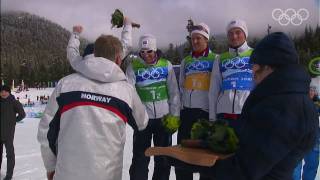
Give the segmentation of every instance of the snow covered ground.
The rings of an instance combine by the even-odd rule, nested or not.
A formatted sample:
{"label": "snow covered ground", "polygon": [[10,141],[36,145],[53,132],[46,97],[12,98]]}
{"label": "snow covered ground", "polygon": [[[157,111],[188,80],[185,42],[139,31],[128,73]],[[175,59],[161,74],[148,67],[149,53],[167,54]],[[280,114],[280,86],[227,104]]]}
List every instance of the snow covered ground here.
{"label": "snow covered ground", "polygon": [[[19,97],[21,103],[27,103],[28,98],[35,103],[35,107],[25,107],[25,110],[28,116],[21,123],[17,123],[16,130],[15,138],[14,145],[15,143],[16,163],[13,180],[42,180],[46,179],[45,170],[42,161],[40,151],[40,147],[38,143],[36,138],[38,125],[40,118],[32,118],[36,114],[43,111],[46,106],[36,101],[37,96],[50,96],[53,90],[52,88],[48,88],[42,90],[30,89],[30,91],[17,93],[13,93],[17,97]],[[132,136],[133,132],[131,128],[127,125],[127,139],[124,152],[123,173],[123,180],[129,180],[129,170],[131,162],[132,154]],[[1,172],[1,180],[5,175],[6,169],[6,165],[5,150],[4,150],[2,167]],[[149,179],[152,179],[153,165],[153,160],[151,159],[149,167]],[[170,176],[170,180],[175,180],[174,170],[172,167]],[[318,170],[317,180],[320,180],[320,166]],[[173,144],[176,144],[176,134],[174,134],[173,139]],[[199,179],[198,174],[194,174],[194,180]],[[25,98],[26,93],[28,97]]]}

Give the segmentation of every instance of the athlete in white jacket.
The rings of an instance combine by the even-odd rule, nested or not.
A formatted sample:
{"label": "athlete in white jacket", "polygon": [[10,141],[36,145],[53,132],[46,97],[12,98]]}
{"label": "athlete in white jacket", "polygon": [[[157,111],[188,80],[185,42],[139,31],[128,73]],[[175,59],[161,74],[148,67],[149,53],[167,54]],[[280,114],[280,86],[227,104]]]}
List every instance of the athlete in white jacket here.
{"label": "athlete in white jacket", "polygon": [[[217,55],[210,50],[208,44],[209,39],[210,35],[210,28],[204,23],[200,23],[193,27],[191,34],[192,49],[192,53],[183,59],[181,63],[180,70],[180,77],[179,82],[181,97],[182,109],[180,113],[181,120],[181,124],[178,131],[177,141],[179,145],[183,139],[191,139],[191,129],[194,123],[201,119],[205,119],[209,120],[209,112],[208,114],[209,104],[208,95],[210,84],[210,79],[213,65],[217,57]],[[189,180],[193,178],[193,173],[183,170],[184,169],[175,168],[176,178],[178,180]],[[204,178],[201,174],[199,179],[203,180]]]}
{"label": "athlete in white jacket", "polygon": [[238,128],[238,118],[241,113],[243,105],[250,92],[253,87],[252,66],[249,61],[252,50],[247,44],[246,39],[248,35],[247,27],[245,22],[241,20],[233,20],[228,24],[227,29],[229,51],[221,54],[214,64],[211,76],[211,80],[209,98],[209,116],[211,120],[215,120],[218,118],[226,119],[231,127]]}
{"label": "athlete in white jacket", "polygon": [[[147,126],[148,118],[146,111],[139,97],[134,88],[126,80],[125,75],[119,67],[122,60],[122,46],[120,41],[116,37],[103,35],[96,40],[95,45],[94,56],[90,56],[83,60],[79,53],[79,45],[80,43],[78,34],[82,31],[80,26],[75,26],[67,48],[68,58],[71,63],[77,64],[77,73],[72,74],[61,79],[55,89],[45,110],[44,115],[39,124],[38,139],[41,145],[41,153],[47,173],[48,179],[69,180],[122,180],[122,175],[123,153],[125,140],[126,126],[127,123],[132,126],[134,130],[142,130]],[[74,62],[86,61],[84,63],[74,63]]]}
{"label": "athlete in white jacket", "polygon": [[[132,61],[127,68],[126,73],[129,82],[136,87],[138,93],[142,101],[145,106],[150,119],[146,129],[142,131],[135,131],[133,141],[133,154],[132,163],[130,169],[130,180],[148,180],[148,167],[150,158],[145,156],[144,153],[147,148],[151,146],[151,140],[153,139],[154,146],[171,146],[172,134],[163,127],[164,116],[168,114],[174,116],[177,120],[180,115],[180,99],[178,85],[172,65],[169,61],[161,57],[160,53],[157,53],[156,38],[150,34],[146,34],[140,37],[139,46],[140,50],[139,57]],[[170,170],[170,166],[164,157],[154,157],[155,163],[154,167],[153,180],[169,180]]]}

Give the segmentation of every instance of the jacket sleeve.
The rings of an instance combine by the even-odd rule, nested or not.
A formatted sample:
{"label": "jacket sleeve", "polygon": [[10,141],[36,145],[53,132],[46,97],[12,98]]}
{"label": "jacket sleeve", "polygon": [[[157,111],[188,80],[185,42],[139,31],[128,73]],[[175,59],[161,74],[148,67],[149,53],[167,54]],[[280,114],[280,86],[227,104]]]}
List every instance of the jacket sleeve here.
{"label": "jacket sleeve", "polygon": [[16,118],[16,122],[18,122],[25,118],[26,115],[22,105],[19,101],[15,100],[15,111],[18,115]]}
{"label": "jacket sleeve", "polygon": [[72,33],[69,40],[67,48],[67,58],[69,61],[69,62],[73,69],[79,72],[79,63],[81,63],[83,59],[82,56],[80,56],[79,48],[80,44],[79,35],[76,33]]}
{"label": "jacket sleeve", "polygon": [[179,82],[180,98],[181,105],[181,109],[183,109],[183,101],[184,103],[183,99],[184,89],[185,73],[185,60],[182,60],[180,67]]}
{"label": "jacket sleeve", "polygon": [[126,22],[126,25],[125,23],[121,34],[121,41],[123,48],[123,55],[124,55],[123,57],[127,56],[130,51],[131,51],[132,47],[132,27],[131,22]]}
{"label": "jacket sleeve", "polygon": [[146,128],[148,123],[149,119],[147,112],[144,105],[142,103],[139,96],[138,95],[134,87],[133,88],[132,86],[133,90],[132,96],[133,94],[132,103],[132,114],[136,122],[138,130],[142,130]]}
{"label": "jacket sleeve", "polygon": [[219,57],[217,57],[214,63],[211,75],[210,85],[209,94],[209,119],[215,121],[217,113],[216,114],[218,98],[221,90],[222,78],[220,71],[220,67],[219,66],[220,62]]}
{"label": "jacket sleeve", "polygon": [[138,130],[142,130],[146,128],[147,124],[148,124],[149,118],[146,111],[145,107],[142,103],[140,98],[136,91],[135,86],[136,81],[135,78],[136,78],[131,64],[130,63],[126,70],[126,72],[127,80],[132,87],[133,91],[133,103],[132,101],[133,107],[132,105],[133,116],[136,121],[137,126]]}
{"label": "jacket sleeve", "polygon": [[180,95],[178,86],[174,70],[172,65],[169,61],[168,64],[168,76],[167,81],[169,97],[169,108],[170,114],[176,116],[180,116],[180,105],[181,107],[180,99]]}
{"label": "jacket sleeve", "polygon": [[135,72],[134,74],[133,68],[131,63],[130,63],[127,68],[126,70],[126,74],[127,80],[133,87],[135,87],[136,81]]}
{"label": "jacket sleeve", "polygon": [[51,172],[55,170],[56,162],[56,157],[49,147],[49,142],[47,136],[49,128],[50,123],[53,119],[58,110],[58,104],[56,99],[59,95],[59,82],[57,86],[51,96],[45,110],[42,118],[39,123],[38,130],[37,138],[39,143],[40,143],[41,153],[45,168],[46,168],[47,172]]}
{"label": "jacket sleeve", "polygon": [[[69,61],[72,68],[78,72],[83,67],[86,62],[84,61],[82,56],[80,56],[79,45],[80,47],[80,42],[79,38],[80,38],[78,33],[71,33],[67,48],[67,58]],[[123,48],[123,55],[125,56],[129,53],[132,48],[132,28],[131,23],[129,24],[125,24],[121,36],[121,41]]]}

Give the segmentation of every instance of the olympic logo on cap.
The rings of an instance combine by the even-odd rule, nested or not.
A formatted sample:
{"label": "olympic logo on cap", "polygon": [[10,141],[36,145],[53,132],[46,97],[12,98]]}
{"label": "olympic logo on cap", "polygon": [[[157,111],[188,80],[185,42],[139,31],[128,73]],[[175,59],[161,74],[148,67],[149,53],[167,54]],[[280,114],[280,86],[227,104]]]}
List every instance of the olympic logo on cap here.
{"label": "olympic logo on cap", "polygon": [[302,24],[303,22],[309,18],[309,12],[307,9],[303,8],[302,8],[297,11],[295,9],[291,8],[289,8],[284,11],[281,9],[277,8],[272,11],[272,18],[276,21],[278,21],[280,25],[285,26],[289,25],[290,23],[293,25],[298,26]]}
{"label": "olympic logo on cap", "polygon": [[210,66],[209,62],[205,61],[196,61],[186,66],[186,68],[188,71],[195,70],[204,70],[209,68]]}
{"label": "olympic logo on cap", "polygon": [[162,75],[160,74],[164,74],[164,72],[163,68],[159,67],[154,67],[156,68],[151,68],[150,70],[144,69],[140,69],[137,71],[137,75],[143,79],[144,80],[151,79],[149,78],[157,79]]}
{"label": "olympic logo on cap", "polygon": [[239,58],[241,57],[234,57],[236,58],[225,60],[227,61],[222,62],[222,67],[224,67],[226,69],[231,69],[235,67],[235,68],[240,69],[244,67],[248,64],[249,64],[248,61],[249,61],[249,57]]}

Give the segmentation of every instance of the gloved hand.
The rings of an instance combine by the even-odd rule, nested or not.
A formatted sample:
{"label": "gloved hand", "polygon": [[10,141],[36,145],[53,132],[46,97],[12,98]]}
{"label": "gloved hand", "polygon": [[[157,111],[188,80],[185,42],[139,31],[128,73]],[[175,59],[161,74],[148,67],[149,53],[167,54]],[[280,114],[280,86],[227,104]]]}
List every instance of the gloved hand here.
{"label": "gloved hand", "polygon": [[180,125],[180,119],[179,117],[168,114],[163,117],[162,124],[166,131],[172,134],[177,131]]}

